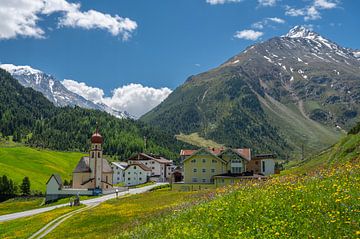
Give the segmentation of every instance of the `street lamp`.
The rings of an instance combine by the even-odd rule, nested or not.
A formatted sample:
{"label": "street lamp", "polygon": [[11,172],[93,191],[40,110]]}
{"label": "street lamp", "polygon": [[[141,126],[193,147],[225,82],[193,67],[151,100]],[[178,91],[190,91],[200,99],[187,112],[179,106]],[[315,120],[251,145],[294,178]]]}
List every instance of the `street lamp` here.
{"label": "street lamp", "polygon": [[115,191],[116,193],[116,198],[118,198],[118,193],[119,191],[117,187]]}

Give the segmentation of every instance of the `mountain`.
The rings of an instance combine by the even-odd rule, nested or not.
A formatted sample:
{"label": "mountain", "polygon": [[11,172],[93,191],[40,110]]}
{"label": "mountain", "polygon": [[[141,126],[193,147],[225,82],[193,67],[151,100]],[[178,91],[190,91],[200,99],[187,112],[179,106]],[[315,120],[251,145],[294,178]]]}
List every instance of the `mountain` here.
{"label": "mountain", "polygon": [[41,93],[56,106],[60,107],[69,106],[78,106],[82,108],[89,109],[94,109],[104,111],[119,118],[134,118],[125,111],[123,112],[114,109],[104,104],[99,103],[90,101],[75,93],[69,90],[59,81],[54,77],[39,70],[31,68],[30,66],[16,66],[12,64],[1,64],[0,67],[1,68],[7,71],[25,87],[30,87],[35,90]]}
{"label": "mountain", "polygon": [[[159,154],[172,159],[177,159],[180,148],[192,146],[178,141],[170,134],[164,131],[135,120],[126,118],[120,119],[105,112],[77,107],[57,107],[51,102],[44,97],[42,93],[36,91],[31,88],[25,88],[5,70],[0,69],[0,141],[11,136],[14,141],[23,142],[30,146],[66,151],[74,151],[87,152],[90,146],[89,139],[95,130],[96,124],[98,124],[100,131],[104,138],[104,143],[103,147],[105,154],[121,159],[125,159],[138,152],[145,152]],[[143,138],[146,137],[146,146]]]}
{"label": "mountain", "polygon": [[360,61],[358,51],[342,47],[315,32],[300,26],[296,26],[285,35],[280,37],[275,37],[264,42],[253,45],[216,68],[189,78],[164,101],[159,105],[141,118],[142,121],[167,129],[175,134],[186,134],[197,133],[205,138],[214,140],[218,143],[239,147],[250,147],[259,152],[275,152],[281,155],[310,153],[335,143],[342,131],[351,128],[355,123],[360,112]]}

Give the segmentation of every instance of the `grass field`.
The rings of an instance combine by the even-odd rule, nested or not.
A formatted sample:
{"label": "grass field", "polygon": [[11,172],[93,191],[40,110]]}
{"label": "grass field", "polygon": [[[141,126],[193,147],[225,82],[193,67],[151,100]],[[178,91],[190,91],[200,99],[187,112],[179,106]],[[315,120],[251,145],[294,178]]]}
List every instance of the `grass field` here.
{"label": "grass field", "polygon": [[[33,198],[14,198],[0,203],[0,215],[2,215],[14,213],[29,210],[45,207],[62,204],[68,204],[70,200],[70,198],[64,198],[50,204],[45,204],[45,198],[43,197],[35,197],[37,198],[31,197]],[[80,201],[85,200],[97,197],[99,196],[80,196]]]}
{"label": "grass field", "polygon": [[79,234],[83,238],[107,238],[124,232],[144,223],[177,211],[207,199],[208,192],[173,192],[168,189],[163,189],[137,195],[134,195],[108,201],[91,210],[78,214],[68,220],[49,234],[47,238],[79,238]]}
{"label": "grass field", "polygon": [[200,147],[212,147],[219,148],[224,146],[220,144],[219,144],[212,140],[202,138],[198,133],[193,133],[188,135],[182,134],[176,135],[176,138],[181,141]]}
{"label": "grass field", "polygon": [[31,185],[31,190],[36,190],[44,192],[46,187],[46,183],[52,173],[59,173],[64,181],[64,179],[70,180],[72,172],[79,160],[84,154],[75,152],[62,152],[36,149],[23,146],[8,147],[0,146],[0,175],[5,175],[14,180],[17,184],[21,184],[23,178],[27,175],[30,179]]}
{"label": "grass field", "polygon": [[144,225],[139,226],[129,232],[118,234],[118,238],[148,238],[150,234],[152,238],[359,238],[360,234],[360,142],[360,135],[346,137],[329,150],[314,158],[304,162],[283,175],[271,179],[265,182],[250,182],[240,185],[236,188],[232,187],[217,189],[220,196],[211,201],[188,208],[180,212],[150,221]]}
{"label": "grass field", "polygon": [[33,216],[23,218],[15,220],[4,222],[0,222],[0,238],[5,239],[15,239],[28,238],[37,231],[54,219],[64,214],[73,210],[79,209],[79,207],[64,207],[62,208],[56,209],[49,212],[43,213]]}

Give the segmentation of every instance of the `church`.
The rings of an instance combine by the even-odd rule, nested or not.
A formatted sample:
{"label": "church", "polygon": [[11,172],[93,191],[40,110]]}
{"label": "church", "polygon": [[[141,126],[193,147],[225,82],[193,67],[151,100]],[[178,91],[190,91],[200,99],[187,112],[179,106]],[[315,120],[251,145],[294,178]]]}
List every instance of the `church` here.
{"label": "church", "polygon": [[97,129],[95,133],[91,136],[91,146],[89,156],[83,157],[81,158],[73,172],[72,188],[81,189],[94,189],[107,190],[112,188],[113,171],[108,162],[103,156],[102,146],[103,138],[100,134]]}

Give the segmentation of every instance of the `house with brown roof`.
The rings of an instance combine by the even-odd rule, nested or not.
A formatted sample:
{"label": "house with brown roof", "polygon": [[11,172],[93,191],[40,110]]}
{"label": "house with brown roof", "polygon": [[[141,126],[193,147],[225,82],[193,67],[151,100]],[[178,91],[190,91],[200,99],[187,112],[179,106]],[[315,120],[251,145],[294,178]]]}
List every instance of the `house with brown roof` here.
{"label": "house with brown roof", "polygon": [[164,182],[171,178],[171,174],[175,168],[174,164],[173,166],[173,161],[167,159],[161,156],[153,155],[151,154],[139,153],[129,158],[127,161],[130,164],[134,163],[141,164],[151,169],[151,178],[159,182]]}
{"label": "house with brown roof", "polygon": [[130,186],[147,183],[151,175],[152,170],[148,167],[141,163],[133,162],[132,162],[125,168],[124,172],[125,186]]}

